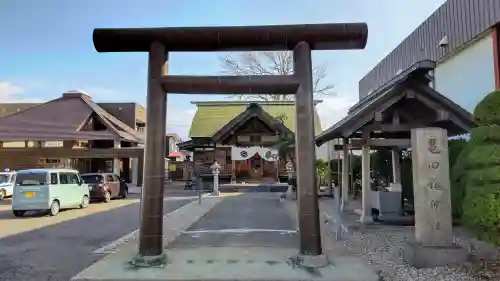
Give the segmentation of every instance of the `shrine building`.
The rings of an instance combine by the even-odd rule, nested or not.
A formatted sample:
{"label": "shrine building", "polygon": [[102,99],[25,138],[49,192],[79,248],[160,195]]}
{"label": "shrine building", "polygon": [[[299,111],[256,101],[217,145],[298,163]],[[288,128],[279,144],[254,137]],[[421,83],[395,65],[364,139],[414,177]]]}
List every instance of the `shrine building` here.
{"label": "shrine building", "polygon": [[[192,169],[202,176],[211,177],[211,171],[210,167],[216,160],[221,166],[219,177],[221,182],[245,183],[266,182],[276,182],[287,179],[288,175],[285,166],[288,160],[279,158],[276,147],[280,140],[280,135],[286,135],[294,139],[295,117],[295,101],[204,101],[202,102],[191,102],[197,106],[197,110],[192,122],[189,134],[190,140],[179,144],[179,149],[193,151]],[[315,134],[321,133],[321,127],[318,115],[315,109]],[[292,148],[291,157],[295,156]],[[321,102],[315,100],[315,105]]]}

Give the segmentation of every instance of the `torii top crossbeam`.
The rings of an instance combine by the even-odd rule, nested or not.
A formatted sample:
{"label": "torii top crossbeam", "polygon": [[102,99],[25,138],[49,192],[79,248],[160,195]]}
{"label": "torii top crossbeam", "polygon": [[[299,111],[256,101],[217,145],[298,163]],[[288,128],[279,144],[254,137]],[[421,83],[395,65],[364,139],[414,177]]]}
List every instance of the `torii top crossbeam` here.
{"label": "torii top crossbeam", "polygon": [[163,44],[167,51],[192,52],[199,51],[203,52],[218,51],[260,51],[291,50],[301,41],[307,42],[312,50],[333,50],[362,49],[366,46],[368,34],[368,28],[366,23],[336,23],[330,24],[280,25],[256,26],[206,27],[177,27],[155,28],[94,28],[93,37],[94,46],[98,52],[149,52],[152,42],[158,42]]}

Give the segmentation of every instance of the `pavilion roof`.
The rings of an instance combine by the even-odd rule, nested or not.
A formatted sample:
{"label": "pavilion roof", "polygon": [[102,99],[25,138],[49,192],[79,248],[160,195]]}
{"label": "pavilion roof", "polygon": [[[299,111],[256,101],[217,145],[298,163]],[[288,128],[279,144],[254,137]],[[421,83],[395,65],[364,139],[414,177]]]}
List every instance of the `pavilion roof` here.
{"label": "pavilion roof", "polygon": [[[414,126],[439,127],[447,129],[450,136],[463,134],[468,132],[471,128],[475,126],[471,113],[464,109],[448,98],[435,90],[429,86],[429,79],[428,72],[435,67],[435,63],[431,61],[423,61],[416,64],[404,71],[392,80],[361,100],[351,108],[346,116],[338,122],[320,134],[316,139],[317,146],[330,140],[338,138],[346,138],[350,137],[355,133],[363,130],[365,126],[374,122],[375,115],[398,110],[406,116],[410,116],[407,121],[411,121]],[[447,113],[446,115],[433,120],[426,118],[425,114],[431,111],[435,113],[439,111]]]}

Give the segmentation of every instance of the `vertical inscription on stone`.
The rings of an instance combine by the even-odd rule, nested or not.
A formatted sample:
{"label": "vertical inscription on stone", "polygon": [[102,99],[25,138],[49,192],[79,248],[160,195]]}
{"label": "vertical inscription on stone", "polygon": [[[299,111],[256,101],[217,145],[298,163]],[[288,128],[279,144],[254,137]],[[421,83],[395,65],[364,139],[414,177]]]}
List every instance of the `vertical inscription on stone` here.
{"label": "vertical inscription on stone", "polygon": [[416,237],[418,241],[425,245],[432,246],[447,246],[452,244],[451,208],[448,154],[447,139],[447,135],[445,130],[438,128],[422,128],[412,130],[413,169],[415,214],[415,227]]}
{"label": "vertical inscription on stone", "polygon": [[440,153],[440,149],[438,147],[438,141],[436,137],[434,136],[430,136],[428,140],[428,149],[430,153],[434,154],[438,154]]}

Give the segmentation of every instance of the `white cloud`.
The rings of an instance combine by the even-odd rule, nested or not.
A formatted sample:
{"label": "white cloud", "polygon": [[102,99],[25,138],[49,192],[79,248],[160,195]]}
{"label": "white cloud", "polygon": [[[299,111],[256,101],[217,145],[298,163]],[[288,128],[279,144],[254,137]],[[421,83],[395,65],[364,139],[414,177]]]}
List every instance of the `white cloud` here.
{"label": "white cloud", "polygon": [[316,106],[317,110],[323,130],[328,128],[333,125],[344,117],[345,117],[350,107],[358,101],[353,97],[349,97],[341,95],[337,95],[332,97],[324,98],[322,103],[321,103]]}
{"label": "white cloud", "polygon": [[42,100],[41,99],[33,98],[26,98],[22,97],[22,95],[25,91],[25,89],[21,87],[8,82],[3,81],[0,81],[0,103],[19,103],[26,102],[24,103],[33,102],[42,102]]}

